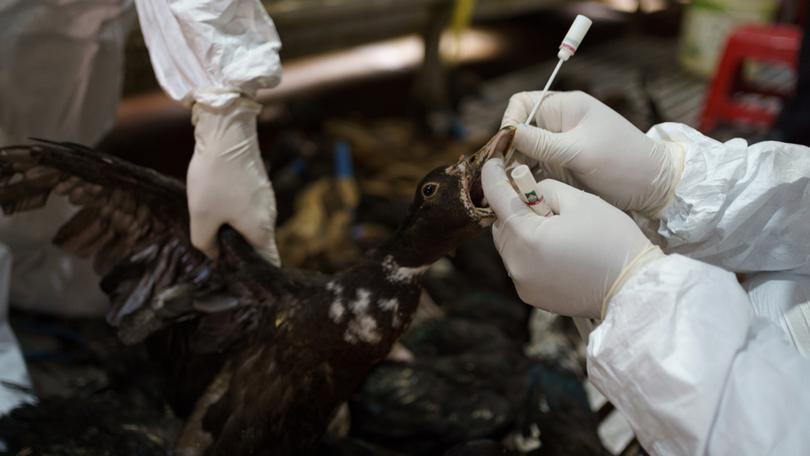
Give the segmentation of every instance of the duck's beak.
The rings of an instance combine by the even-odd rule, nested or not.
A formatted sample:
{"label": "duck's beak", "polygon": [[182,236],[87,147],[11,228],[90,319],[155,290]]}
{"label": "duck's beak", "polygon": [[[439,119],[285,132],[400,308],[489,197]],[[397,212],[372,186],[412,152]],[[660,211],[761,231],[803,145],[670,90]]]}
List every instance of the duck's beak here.
{"label": "duck's beak", "polygon": [[495,218],[494,212],[489,207],[486,201],[481,183],[481,169],[486,161],[493,156],[506,153],[511,147],[515,131],[514,127],[507,127],[500,130],[481,148],[475,153],[462,158],[455,164],[447,168],[446,172],[450,175],[460,176],[461,184],[461,200],[471,218],[483,226],[489,226],[494,222]]}

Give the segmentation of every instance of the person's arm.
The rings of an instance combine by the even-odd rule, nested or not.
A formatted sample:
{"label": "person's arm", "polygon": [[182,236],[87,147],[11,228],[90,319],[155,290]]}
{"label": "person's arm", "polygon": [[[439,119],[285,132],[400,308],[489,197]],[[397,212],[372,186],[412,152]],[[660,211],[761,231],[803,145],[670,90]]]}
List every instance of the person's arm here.
{"label": "person's arm", "polygon": [[525,206],[509,183],[500,157],[486,162],[481,173],[484,192],[498,218],[493,227],[494,242],[522,300],[531,305],[563,315],[603,319],[588,339],[588,371],[590,380],[626,417],[644,447],[653,454],[803,454],[810,445],[810,391],[806,387],[810,374],[810,361],[802,357],[780,330],[769,321],[755,316],[748,298],[732,273],[679,255],[662,255],[626,214],[597,197],[551,179],[537,183],[538,194],[544,195],[554,215],[542,218]]}
{"label": "person's arm", "polygon": [[195,126],[195,151],[188,170],[187,187],[193,244],[210,256],[217,256],[216,234],[220,226],[226,223],[238,230],[268,260],[279,264],[274,235],[276,212],[274,195],[262,160],[257,138],[256,119],[261,107],[254,100],[259,89],[273,87],[282,79],[279,52],[281,44],[273,23],[259,0],[199,1],[173,0],[136,0],[142,30],[156,76],[164,90],[174,99],[192,107],[192,121]]}
{"label": "person's arm", "polygon": [[609,302],[603,322],[591,333],[588,346],[588,371],[590,380],[625,415],[643,446],[653,454],[804,454],[810,443],[810,391],[806,388],[810,374],[810,362],[799,354],[775,325],[754,315],[746,294],[730,272],[678,255],[671,255],[650,263],[633,274]]}
{"label": "person's arm", "polygon": [[676,142],[685,146],[684,171],[671,202],[660,215],[660,221],[653,225],[664,239],[666,251],[681,254],[738,272],[795,270],[810,273],[810,148],[771,141],[748,145],[742,138],[720,143],[682,124],[662,124],[651,129],[647,136],[656,139]]}

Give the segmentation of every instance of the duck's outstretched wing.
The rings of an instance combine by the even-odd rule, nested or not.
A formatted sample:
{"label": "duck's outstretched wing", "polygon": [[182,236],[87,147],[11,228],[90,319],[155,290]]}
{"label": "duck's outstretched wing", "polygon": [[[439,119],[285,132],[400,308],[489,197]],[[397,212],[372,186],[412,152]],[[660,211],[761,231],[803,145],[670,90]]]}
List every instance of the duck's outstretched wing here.
{"label": "duck's outstretched wing", "polygon": [[103,277],[101,287],[110,297],[112,306],[108,319],[118,330],[123,342],[134,343],[175,321],[197,312],[217,312],[242,304],[224,282],[221,265],[216,265],[192,246],[188,232],[189,218],[184,185],[176,180],[118,158],[76,144],[41,141],[34,145],[0,147],[0,206],[6,215],[41,208],[52,194],[64,196],[79,209],[58,231],[52,242],[79,257],[93,258],[94,269]]}

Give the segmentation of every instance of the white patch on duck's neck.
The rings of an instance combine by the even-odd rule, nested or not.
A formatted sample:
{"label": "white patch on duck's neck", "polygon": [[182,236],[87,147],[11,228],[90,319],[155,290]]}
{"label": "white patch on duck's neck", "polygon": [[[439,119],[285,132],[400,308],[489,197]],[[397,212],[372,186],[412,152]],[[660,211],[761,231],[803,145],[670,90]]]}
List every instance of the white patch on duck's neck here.
{"label": "white patch on duck's neck", "polygon": [[380,341],[382,336],[378,331],[378,323],[370,313],[371,293],[368,289],[359,288],[356,292],[356,299],[349,302],[348,307],[352,314],[352,319],[350,320],[344,333],[344,341],[354,344],[359,340],[370,344],[374,344]]}
{"label": "white patch on duck's neck", "polygon": [[344,338],[347,342],[354,343],[359,339],[367,343],[372,344],[378,343],[382,338],[381,334],[377,331],[377,323],[375,319],[369,315],[356,317],[349,322]]}
{"label": "white patch on duck's neck", "polygon": [[346,310],[343,301],[343,287],[331,280],[326,286],[327,290],[332,291],[335,297],[329,308],[329,317],[336,323],[340,323],[342,320]]}
{"label": "white patch on duck's neck", "polygon": [[398,312],[399,302],[395,297],[390,299],[380,299],[377,303],[378,307],[384,311],[391,312],[392,314],[392,321],[391,325],[395,328],[399,326],[400,320]]}
{"label": "white patch on duck's neck", "polygon": [[381,309],[385,311],[396,311],[398,307],[399,303],[395,297],[390,299],[382,299],[378,301],[378,304]]}
{"label": "white patch on duck's neck", "polygon": [[395,283],[412,283],[428,269],[429,265],[414,267],[403,267],[398,264],[390,254],[383,259],[382,266],[388,281]]}
{"label": "white patch on duck's neck", "polygon": [[357,290],[356,295],[357,298],[353,301],[349,302],[349,307],[352,312],[356,315],[368,312],[370,302],[370,298],[371,294],[368,290],[361,288]]}

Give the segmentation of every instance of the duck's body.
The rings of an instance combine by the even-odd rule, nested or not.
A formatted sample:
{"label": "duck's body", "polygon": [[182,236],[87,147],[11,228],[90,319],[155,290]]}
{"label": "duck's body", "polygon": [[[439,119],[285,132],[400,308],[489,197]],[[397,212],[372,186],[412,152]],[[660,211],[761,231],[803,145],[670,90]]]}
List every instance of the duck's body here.
{"label": "duck's body", "polygon": [[[210,454],[293,454],[308,449],[318,441],[336,407],[350,396],[374,364],[383,359],[409,323],[419,301],[421,269],[386,267],[389,261],[372,258],[332,276],[299,272],[285,273],[282,281],[268,280],[277,295],[269,311],[249,317],[257,327],[249,336],[238,338],[224,353],[195,348],[210,335],[209,327],[220,331],[245,318],[243,308],[210,314],[174,325],[147,339],[153,358],[160,359],[171,376],[172,396],[181,410],[193,411],[179,446],[187,449],[211,441]],[[178,364],[175,359],[181,352],[184,363]]]}
{"label": "duck's body", "polygon": [[276,267],[262,259],[236,232],[226,226],[219,232],[220,257],[213,262],[191,246],[184,188],[180,183],[126,162],[73,145],[38,145],[0,149],[0,204],[6,214],[42,207],[51,193],[63,194],[82,209],[57,232],[54,242],[77,255],[91,257],[113,306],[108,317],[125,343],[146,342],[154,359],[161,364],[168,376],[169,398],[178,412],[189,417],[177,447],[186,454],[305,454],[320,438],[338,404],[346,400],[376,362],[384,358],[409,323],[419,301],[421,275],[431,263],[492,222],[492,212],[480,206],[480,189],[473,185],[485,157],[510,147],[512,132],[504,130],[477,155],[431,173],[422,182],[408,218],[393,237],[356,266],[331,276]]}

